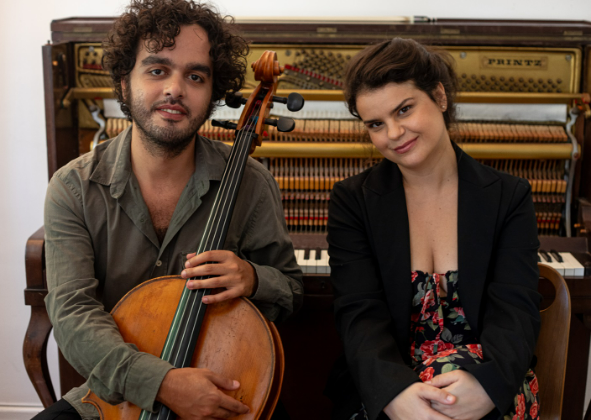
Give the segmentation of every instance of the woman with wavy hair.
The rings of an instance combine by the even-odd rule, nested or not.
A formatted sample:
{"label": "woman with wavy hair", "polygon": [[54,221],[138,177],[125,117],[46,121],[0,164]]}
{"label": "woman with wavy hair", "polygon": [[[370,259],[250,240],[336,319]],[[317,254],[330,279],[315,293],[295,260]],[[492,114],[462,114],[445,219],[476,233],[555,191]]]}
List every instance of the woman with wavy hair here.
{"label": "woman with wavy hair", "polygon": [[335,368],[326,392],[335,400],[335,418],[346,419],[530,419],[538,417],[537,381],[531,368],[535,365],[534,349],[540,326],[537,259],[537,227],[529,182],[477,163],[450,140],[449,129],[453,126],[456,78],[449,55],[429,49],[414,41],[397,38],[369,47],[353,58],[346,73],[346,99],[350,112],[362,120],[375,147],[384,155],[382,163],[335,185],[330,199],[328,237],[337,327],[344,343],[345,357]]}

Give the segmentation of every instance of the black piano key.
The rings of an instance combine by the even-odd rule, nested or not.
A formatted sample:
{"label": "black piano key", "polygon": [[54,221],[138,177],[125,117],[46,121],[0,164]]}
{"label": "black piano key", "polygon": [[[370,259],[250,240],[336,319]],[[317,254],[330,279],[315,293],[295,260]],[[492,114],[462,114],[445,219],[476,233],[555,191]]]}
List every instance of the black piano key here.
{"label": "black piano key", "polygon": [[546,262],[552,262],[552,259],[548,253],[544,250],[540,249],[539,252],[540,255],[544,258]]}
{"label": "black piano key", "polygon": [[565,262],[564,261],[562,257],[556,250],[552,249],[551,248],[550,253],[554,258],[557,262],[561,263]]}

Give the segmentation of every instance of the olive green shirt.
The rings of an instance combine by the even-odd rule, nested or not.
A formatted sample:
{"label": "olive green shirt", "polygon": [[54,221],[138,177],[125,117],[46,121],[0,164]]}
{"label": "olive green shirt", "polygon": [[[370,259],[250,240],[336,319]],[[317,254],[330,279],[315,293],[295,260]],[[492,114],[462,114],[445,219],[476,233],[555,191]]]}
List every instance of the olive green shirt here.
{"label": "olive green shirt", "polygon": [[[84,385],[67,393],[64,397],[86,419],[98,418],[94,406],[79,402],[89,388],[101,398],[112,404],[128,401],[148,410],[155,410],[155,398],[164,377],[173,366],[155,356],[137,351],[136,346],[124,342],[109,312],[125,293],[142,282],[159,276],[180,274],[184,266],[184,255],[197,250],[221,179],[230,148],[222,143],[198,136],[195,151],[195,171],[182,193],[162,243],[158,239],[137,181],[132,171],[130,155],[131,133],[131,127],[115,138],[98,146],[91,152],[71,162],[56,172],[49,184],[45,203],[46,269],[49,293],[46,298],[46,306],[53,325],[55,338],[65,357],[87,381]],[[269,320],[283,320],[302,304],[302,275],[294,257],[293,247],[286,228],[279,190],[273,176],[259,163],[249,158],[224,247],[252,264],[258,277],[258,287],[251,299]]]}

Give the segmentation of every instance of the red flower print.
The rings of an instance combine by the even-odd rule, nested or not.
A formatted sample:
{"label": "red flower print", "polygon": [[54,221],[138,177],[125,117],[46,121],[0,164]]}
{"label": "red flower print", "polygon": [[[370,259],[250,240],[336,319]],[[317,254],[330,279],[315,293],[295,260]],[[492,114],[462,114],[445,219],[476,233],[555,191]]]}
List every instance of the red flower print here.
{"label": "red flower print", "polygon": [[537,402],[534,402],[531,407],[530,410],[530,416],[534,419],[536,418],[538,414],[539,406]]}
{"label": "red flower print", "polygon": [[463,308],[459,307],[457,307],[453,309],[459,314],[457,315],[459,315],[465,318],[465,316]]}
{"label": "red flower print", "polygon": [[518,416],[516,415],[518,414],[514,415],[513,419],[511,420],[519,420]]}
{"label": "red flower print", "polygon": [[437,353],[437,357],[445,357],[450,355],[453,354],[457,353],[457,349],[449,349],[451,350],[447,350],[440,352]]}
{"label": "red flower print", "polygon": [[421,315],[420,313],[414,313],[412,314],[411,315],[411,322],[417,323],[418,322]]}
{"label": "red flower print", "polygon": [[535,376],[533,380],[529,382],[530,389],[532,393],[534,396],[539,392],[539,388],[537,378]]}
{"label": "red flower print", "polygon": [[466,344],[466,346],[471,353],[477,354],[479,358],[483,359],[483,355],[481,345],[479,344]]}
{"label": "red flower print", "polygon": [[431,356],[438,355],[438,353],[444,351],[448,350],[453,349],[454,345],[451,343],[446,343],[441,340],[435,340],[431,341],[427,341],[420,346],[420,350],[423,350],[423,355],[422,357],[424,361]]}
{"label": "red flower print", "polygon": [[[437,360],[437,357],[430,357],[428,358],[422,362],[425,366],[429,366],[430,365],[435,361]],[[425,359],[424,356],[423,359]]]}
{"label": "red flower print", "polygon": [[523,393],[517,396],[518,400],[518,404],[516,408],[516,414],[520,420],[524,420],[525,418],[525,412],[526,408],[525,403],[525,398]]}
{"label": "red flower print", "polygon": [[413,272],[411,278],[411,282],[415,283],[414,282],[418,276],[418,273],[417,272]]}
{"label": "red flower print", "polygon": [[432,320],[434,324],[439,322],[439,315],[438,311],[434,311],[432,316]]}
{"label": "red flower print", "polygon": [[429,367],[424,371],[419,374],[419,378],[424,382],[426,382],[432,379],[433,377],[434,369],[433,367]]}

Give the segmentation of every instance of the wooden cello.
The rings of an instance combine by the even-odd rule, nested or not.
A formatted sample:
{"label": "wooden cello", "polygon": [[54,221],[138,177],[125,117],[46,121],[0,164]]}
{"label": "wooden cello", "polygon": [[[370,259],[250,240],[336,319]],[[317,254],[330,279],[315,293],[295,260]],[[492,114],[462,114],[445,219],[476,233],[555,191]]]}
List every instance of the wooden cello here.
{"label": "wooden cello", "polygon": [[[280,338],[273,324],[267,321],[254,305],[244,297],[209,305],[202,304],[202,297],[210,293],[209,289],[191,290],[185,287],[186,280],[178,276],[166,276],[147,281],[134,288],[121,299],[111,312],[124,340],[137,346],[140,351],[155,354],[178,368],[187,367],[207,368],[220,375],[237,380],[241,383],[240,389],[226,393],[247,405],[251,412],[234,418],[241,419],[270,419],[278,399],[283,376],[283,351]],[[214,121],[215,125],[236,130],[236,137],[197,253],[222,248],[230,222],[238,191],[249,154],[261,142],[263,129],[268,124],[276,125],[280,131],[291,131],[295,125],[293,120],[285,118],[274,120],[267,118],[273,101],[287,103],[289,110],[298,111],[303,105],[303,97],[291,93],[289,98],[275,97],[278,77],[283,71],[274,52],[266,51],[261,58],[252,65],[259,85],[247,100],[237,94],[226,97],[226,104],[237,108],[244,103],[245,107],[238,124]],[[165,405],[154,414],[127,402],[114,406],[104,402],[91,391],[81,400],[96,407],[102,419],[111,420],[171,420],[178,417]]]}

